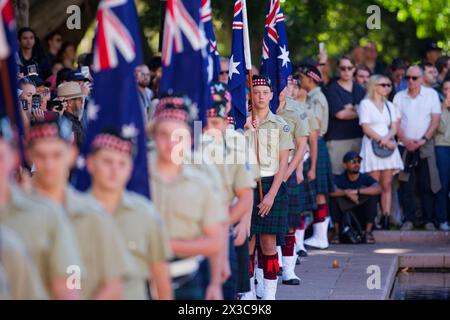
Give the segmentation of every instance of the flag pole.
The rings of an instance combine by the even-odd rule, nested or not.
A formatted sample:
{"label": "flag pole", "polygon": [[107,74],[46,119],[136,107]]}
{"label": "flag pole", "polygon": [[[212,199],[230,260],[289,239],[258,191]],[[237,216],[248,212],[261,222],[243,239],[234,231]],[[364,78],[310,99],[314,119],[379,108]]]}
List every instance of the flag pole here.
{"label": "flag pole", "polygon": [[[246,65],[247,75],[247,80],[250,93],[249,94],[249,102],[251,110],[252,124],[253,124],[256,118],[253,103],[253,91],[252,80],[253,74],[252,69],[251,56],[249,34],[248,26],[247,13],[246,0],[242,0],[243,27],[244,43],[244,53]],[[256,156],[258,168],[260,166],[258,132],[258,130],[255,130],[255,134]],[[262,203],[264,195],[263,194],[261,177],[258,177],[257,181],[260,201]]]}

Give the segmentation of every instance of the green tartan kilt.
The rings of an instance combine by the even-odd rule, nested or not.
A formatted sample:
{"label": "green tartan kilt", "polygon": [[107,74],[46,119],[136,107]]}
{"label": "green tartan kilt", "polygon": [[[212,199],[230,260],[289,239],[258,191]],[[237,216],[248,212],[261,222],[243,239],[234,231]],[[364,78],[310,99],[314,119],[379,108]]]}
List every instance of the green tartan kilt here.
{"label": "green tartan kilt", "polygon": [[[273,205],[269,213],[264,217],[258,216],[259,209],[257,206],[261,202],[259,198],[258,186],[254,190],[254,200],[251,223],[251,235],[256,234],[284,234],[289,230],[288,221],[289,197],[286,183],[282,183],[274,200]],[[274,177],[265,177],[261,178],[262,184],[263,195],[267,194],[272,184]]]}
{"label": "green tartan kilt", "polygon": [[301,222],[301,217],[300,215],[302,207],[302,197],[301,193],[300,186],[297,182],[296,172],[294,171],[289,178],[286,183],[288,187],[289,204],[288,213],[288,224],[290,228],[296,228],[300,226]]}
{"label": "green tartan kilt", "polygon": [[315,182],[316,186],[316,192],[320,194],[327,194],[334,191],[334,185],[333,180],[332,169],[329,155],[327,147],[324,140],[321,136],[318,140],[318,156],[317,163],[316,178]]}
{"label": "green tartan kilt", "polygon": [[310,211],[317,209],[317,205],[316,198],[317,193],[316,192],[315,181],[309,181],[307,178],[307,173],[311,166],[310,160],[305,161],[303,170],[304,180],[299,186],[300,198],[300,202],[301,206],[300,207],[299,212],[303,212]]}

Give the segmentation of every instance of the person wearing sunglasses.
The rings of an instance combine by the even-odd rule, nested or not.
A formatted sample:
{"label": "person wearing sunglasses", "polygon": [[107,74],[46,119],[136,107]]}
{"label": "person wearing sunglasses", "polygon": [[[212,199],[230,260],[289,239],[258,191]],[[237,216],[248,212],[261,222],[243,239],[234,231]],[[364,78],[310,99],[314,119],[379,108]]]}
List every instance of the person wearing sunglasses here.
{"label": "person wearing sunglasses", "polygon": [[325,136],[332,166],[332,173],[335,175],[342,173],[342,167],[340,161],[346,151],[351,150],[359,152],[360,150],[363,133],[358,121],[357,107],[365,95],[365,89],[358,84],[353,79],[353,75],[355,71],[355,67],[352,59],[348,56],[343,56],[338,60],[339,78],[328,85],[325,92],[329,107],[329,124],[327,132]]}
{"label": "person wearing sunglasses", "polygon": [[412,230],[416,222],[416,210],[415,185],[420,185],[420,196],[422,207],[422,214],[425,224],[425,229],[429,231],[435,231],[433,207],[435,194],[441,189],[441,185],[436,164],[433,137],[439,125],[441,110],[441,106],[437,92],[433,89],[422,86],[423,70],[418,64],[408,67],[405,78],[408,82],[408,88],[396,94],[393,101],[400,111],[401,118],[398,133],[400,140],[399,150],[404,160],[404,169],[399,176],[400,183],[399,196],[404,215],[404,223],[401,230]]}
{"label": "person wearing sunglasses", "polygon": [[[397,107],[387,100],[392,87],[391,81],[386,76],[376,75],[372,75],[368,81],[366,98],[362,100],[358,111],[359,117],[359,122],[362,127],[364,134],[360,156],[364,159],[361,165],[361,172],[367,173],[380,183],[382,189],[381,200],[381,206],[383,215],[381,224],[384,230],[388,230],[390,223],[389,218],[391,210],[392,198],[392,180],[394,175],[403,169],[403,163],[398,150],[395,138],[397,132],[400,115]],[[375,152],[372,141],[375,141],[380,146],[394,151],[389,155],[382,157]]]}
{"label": "person wearing sunglasses", "polygon": [[[378,196],[382,190],[379,184],[374,178],[367,174],[360,172],[361,162],[363,159],[356,151],[348,151],[344,156],[342,161],[345,171],[341,175],[335,176],[334,180],[336,188],[334,192],[330,193],[331,201],[331,211],[335,227],[333,236],[331,241],[332,245],[341,243],[341,237],[345,237],[347,228],[343,228],[342,219],[345,213],[350,212],[355,214],[361,226],[365,225],[365,231],[362,236],[363,243],[374,244],[375,240],[372,231],[374,220],[377,213],[377,208]],[[356,243],[356,241],[351,242]]]}
{"label": "person wearing sunglasses", "polygon": [[220,68],[219,81],[223,83],[228,84],[229,76],[229,59],[224,57],[221,57],[220,60]]}

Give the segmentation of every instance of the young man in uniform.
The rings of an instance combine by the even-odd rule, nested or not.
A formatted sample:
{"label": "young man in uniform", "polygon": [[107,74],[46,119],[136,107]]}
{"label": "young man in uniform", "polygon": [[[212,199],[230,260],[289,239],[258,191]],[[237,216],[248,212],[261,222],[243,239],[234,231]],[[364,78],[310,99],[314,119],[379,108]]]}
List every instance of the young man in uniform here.
{"label": "young man in uniform", "polygon": [[[307,141],[307,151],[303,160],[300,164],[298,171],[303,173],[299,187],[301,222],[295,233],[297,255],[302,256],[307,256],[307,251],[304,245],[304,236],[306,225],[306,217],[312,214],[315,209],[317,209],[315,185],[317,158],[317,143],[319,132],[319,126],[317,120],[312,112],[307,107],[306,103],[299,100],[298,97],[302,95],[303,90],[300,85],[299,76],[295,75],[288,82],[288,95],[287,99],[299,111],[301,119],[305,119],[304,127],[305,126],[309,127],[309,133]],[[306,92],[303,93],[306,97]]]}
{"label": "young man in uniform", "polygon": [[[277,274],[279,270],[278,256],[276,246],[276,234],[285,234],[289,231],[288,222],[288,196],[287,185],[283,182],[288,168],[289,151],[295,147],[292,140],[289,125],[279,116],[272,113],[269,107],[273,94],[269,77],[255,75],[252,80],[253,92],[253,104],[255,115],[255,122],[249,117],[245,126],[247,135],[250,140],[250,145],[254,146],[259,152],[263,198],[260,198],[258,187],[254,189],[254,202],[251,226],[250,257],[251,271],[254,271],[254,255],[256,243],[256,236],[258,236],[261,252],[260,261],[263,267],[264,278],[263,283],[264,287],[263,300],[275,300],[277,284]],[[257,135],[257,141],[254,140]]]}
{"label": "young man in uniform", "polygon": [[329,193],[334,191],[334,186],[330,160],[327,148],[323,137],[327,131],[328,127],[328,103],[326,98],[322,92],[319,85],[322,80],[320,71],[315,67],[311,65],[304,65],[301,69],[301,85],[308,93],[306,102],[310,110],[311,109],[319,123],[320,129],[318,143],[318,153],[316,173],[316,182],[317,202],[318,208],[314,210],[313,231],[313,236],[305,241],[305,244],[317,248],[324,249],[328,247],[328,238],[327,234],[329,222],[328,214],[327,197]]}
{"label": "young man in uniform", "polygon": [[301,213],[302,207],[300,189],[299,185],[303,180],[302,164],[307,148],[307,140],[309,133],[309,126],[307,122],[307,115],[301,112],[296,106],[297,102],[287,96],[288,92],[288,86],[279,95],[280,104],[277,110],[277,115],[281,116],[290,126],[292,139],[295,145],[295,150],[291,151],[288,161],[289,163],[287,171],[284,178],[288,186],[289,202],[289,231],[285,236],[285,243],[282,247],[282,262],[283,266],[282,277],[282,283],[288,285],[300,285],[300,279],[296,276],[294,271],[297,259],[295,248],[295,230],[301,226],[302,221]]}
{"label": "young man in uniform", "polygon": [[173,298],[169,269],[167,261],[172,257],[165,228],[152,203],[141,195],[126,190],[126,186],[132,173],[134,148],[133,143],[113,131],[106,130],[100,133],[94,138],[86,164],[92,179],[92,185],[91,194],[112,217],[121,234],[121,242],[126,246],[133,257],[134,263],[138,266],[137,275],[129,278],[124,284],[125,298],[130,299],[149,299],[149,281],[152,287],[151,297],[165,300]]}
{"label": "young man in uniform", "polygon": [[[149,157],[150,165],[152,198],[168,230],[171,248],[176,258],[174,263],[193,266],[180,275],[187,276],[187,281],[179,282],[175,292],[175,299],[199,300],[206,299],[222,299],[222,280],[221,276],[223,259],[220,251],[224,245],[224,226],[228,221],[227,212],[221,204],[224,196],[217,194],[218,187],[213,185],[209,176],[193,165],[183,164],[191,144],[191,126],[193,119],[192,104],[187,97],[167,96],[162,98],[156,108],[149,130],[151,137],[154,141],[156,149]],[[208,273],[208,263],[204,257],[208,258],[209,268]],[[180,141],[180,133],[183,137]]]}
{"label": "young man in uniform", "polygon": [[23,241],[37,267],[40,279],[43,283],[48,297],[54,299],[76,299],[80,298],[79,292],[68,287],[66,282],[71,274],[68,267],[75,266],[83,268],[76,240],[69,222],[58,207],[33,195],[23,193],[11,180],[11,174],[18,162],[18,155],[12,143],[6,141],[13,141],[5,138],[5,132],[3,128],[0,137],[0,198],[3,203],[0,215],[0,224],[13,230]]}
{"label": "young man in uniform", "polygon": [[[227,108],[228,101],[226,97],[227,92],[223,83],[217,83],[211,86],[212,99],[212,103],[210,107],[207,111],[207,124],[203,138],[203,152],[216,152],[215,154],[219,156],[218,161],[214,161],[222,177],[225,187],[227,205],[229,209],[229,222],[231,226],[230,230],[229,245],[229,254],[224,257],[230,261],[231,277],[224,283],[224,299],[236,299],[237,292],[246,292],[250,291],[250,283],[248,265],[248,222],[248,216],[251,212],[253,204],[253,189],[255,186],[255,180],[248,161],[236,145],[230,145],[227,141],[227,137],[231,129],[227,129],[228,125]],[[241,249],[236,248],[244,246],[246,250]],[[247,282],[247,284],[238,286],[238,284]]]}
{"label": "young man in uniform", "polygon": [[95,201],[84,194],[80,193],[67,185],[67,181],[71,167],[75,162],[77,154],[76,148],[71,142],[72,133],[70,123],[64,119],[58,121],[45,121],[33,123],[29,130],[27,140],[27,151],[28,157],[35,167],[33,178],[33,194],[59,207],[69,220],[74,231],[84,267],[81,271],[80,287],[76,288],[82,299],[122,299],[122,289],[123,279],[132,272],[134,267],[125,249],[121,244],[119,234],[115,228],[112,221]]}

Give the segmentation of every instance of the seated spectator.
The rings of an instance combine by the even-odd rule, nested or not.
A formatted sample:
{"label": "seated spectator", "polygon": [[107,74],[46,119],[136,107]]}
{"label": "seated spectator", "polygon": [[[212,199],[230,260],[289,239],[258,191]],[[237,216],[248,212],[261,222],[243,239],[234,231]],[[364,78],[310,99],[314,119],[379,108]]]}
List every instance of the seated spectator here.
{"label": "seated spectator", "polygon": [[351,150],[359,152],[361,147],[361,142],[363,134],[361,127],[359,125],[357,110],[360,102],[365,96],[365,89],[353,81],[353,74],[355,70],[354,64],[351,58],[347,56],[343,56],[338,60],[339,76],[338,80],[330,83],[325,91],[329,106],[329,118],[330,118],[328,130],[326,134],[327,145],[332,165],[332,171],[334,175],[340,174],[342,171],[340,160],[346,151]]}
{"label": "seated spectator", "polygon": [[439,175],[441,184],[441,188],[436,195],[435,213],[438,226],[441,231],[450,231],[450,228],[448,224],[449,195],[450,185],[450,78],[448,78],[443,82],[442,89],[445,98],[442,104],[442,112],[440,120],[440,124],[436,132],[435,141],[436,162],[438,167]]}
{"label": "seated spectator", "polygon": [[377,181],[368,174],[360,173],[360,164],[362,159],[356,151],[349,151],[344,155],[343,160],[345,171],[340,175],[335,177],[335,184],[336,188],[334,192],[330,193],[331,199],[331,212],[335,227],[335,233],[332,239],[331,243],[337,244],[340,243],[340,236],[342,233],[341,224],[343,216],[346,212],[352,212],[358,219],[361,226],[365,226],[365,231],[363,234],[363,242],[370,244],[375,243],[372,230],[377,211],[378,196],[381,192],[381,188]]}
{"label": "seated spectator", "polygon": [[357,83],[363,87],[366,88],[368,82],[371,75],[371,71],[370,70],[366,65],[362,64],[357,64],[356,67],[354,75],[354,79],[356,83]]}

